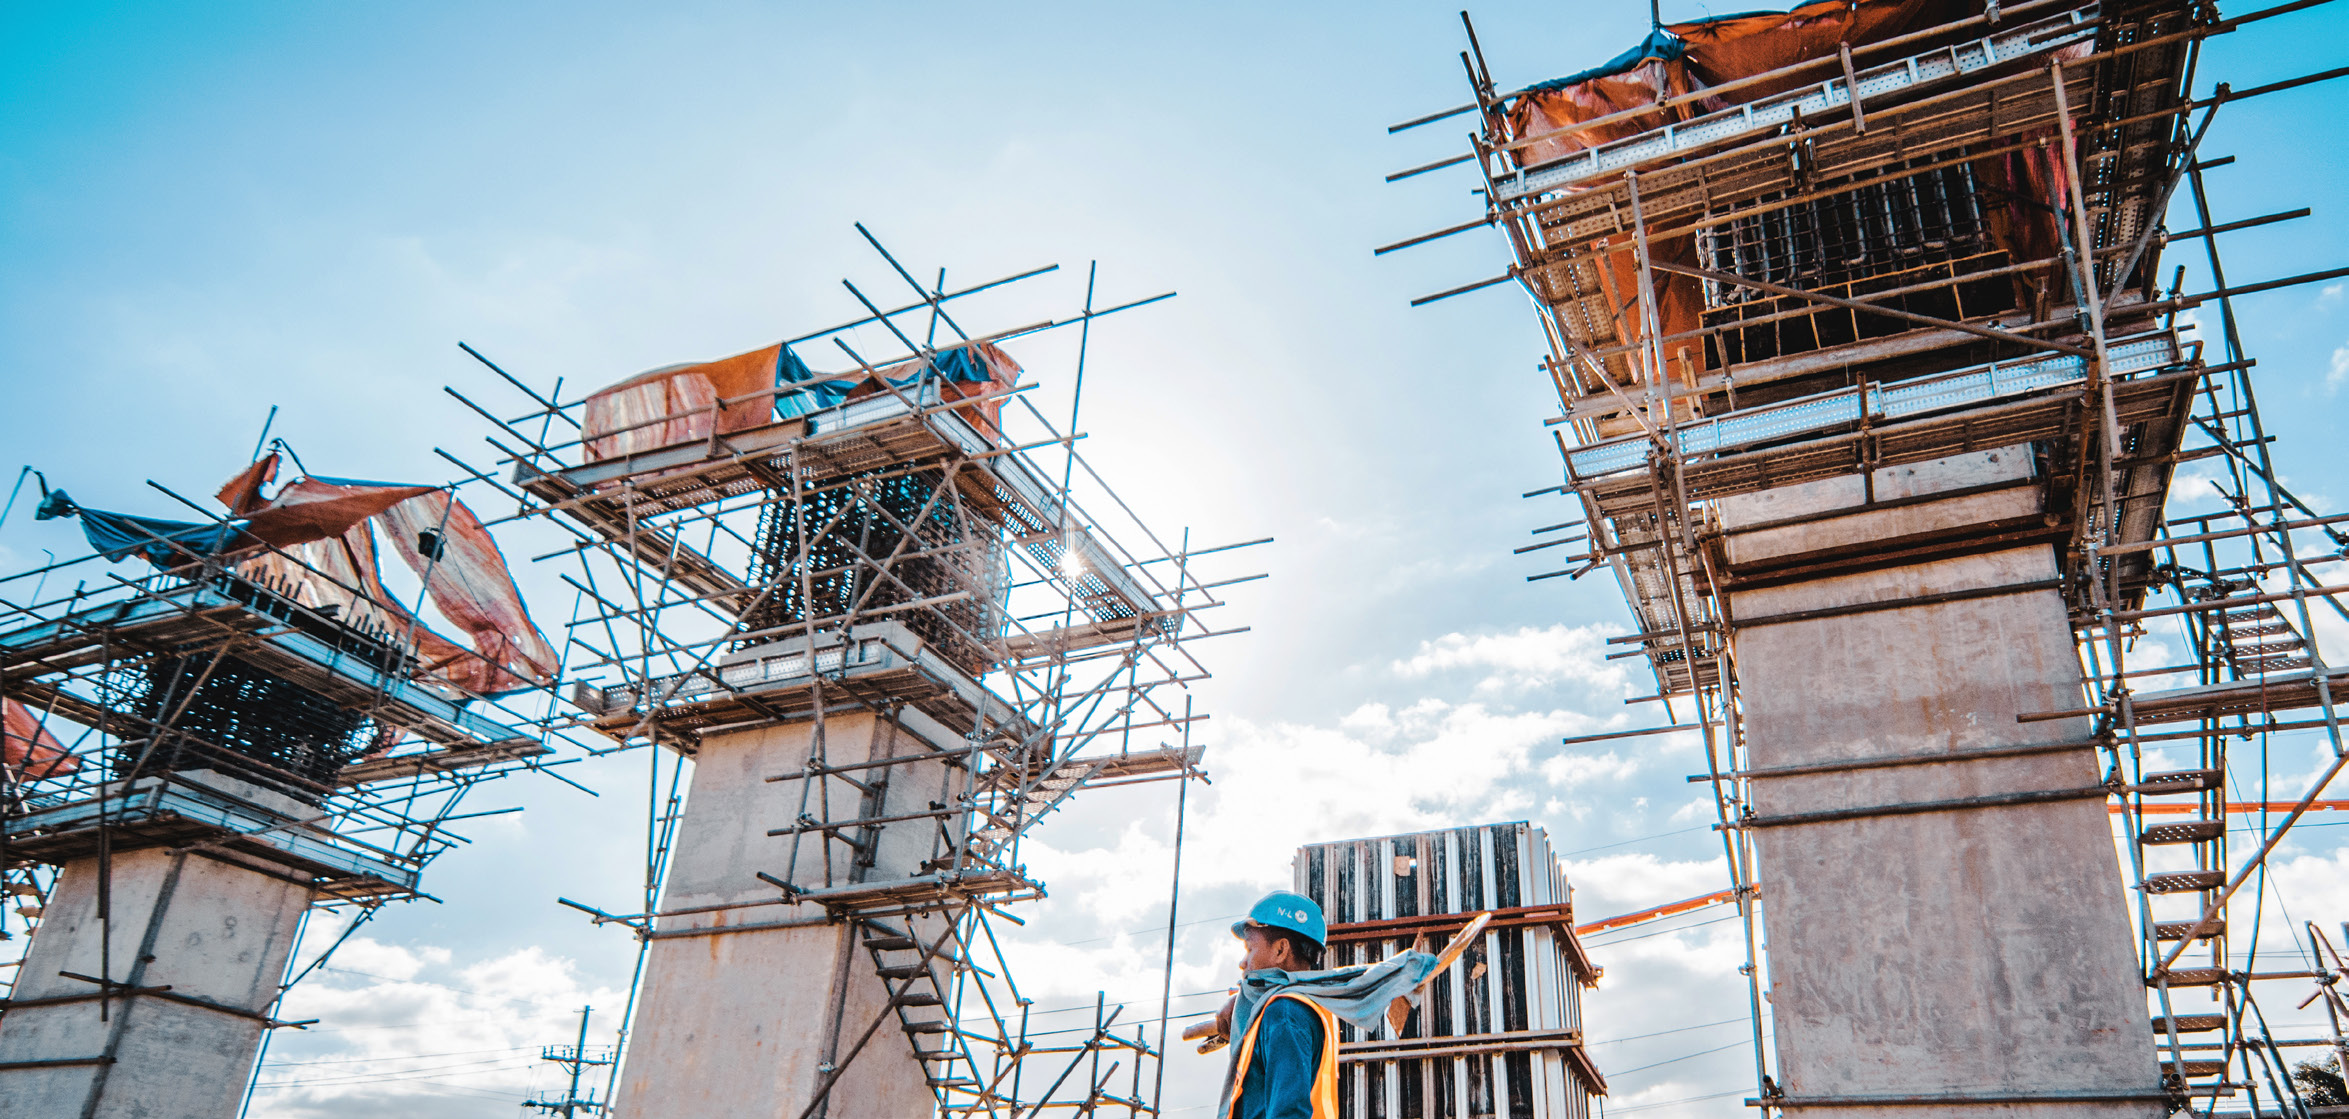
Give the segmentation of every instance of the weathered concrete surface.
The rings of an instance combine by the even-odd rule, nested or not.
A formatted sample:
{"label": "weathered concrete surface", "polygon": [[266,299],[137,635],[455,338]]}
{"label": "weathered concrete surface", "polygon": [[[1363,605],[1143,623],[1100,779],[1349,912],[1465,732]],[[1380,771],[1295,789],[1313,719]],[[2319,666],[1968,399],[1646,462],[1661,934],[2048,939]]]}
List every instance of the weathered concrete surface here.
{"label": "weathered concrete surface", "polygon": [[[1781,1088],[1791,1097],[2144,1094],[2158,1088],[2156,1058],[2103,799],[2089,798],[1759,828],[1755,833]],[[2078,708],[2081,680],[2071,631],[2057,591],[2042,590],[1736,629],[1734,639],[1752,768],[2081,741],[2089,730],[2083,720],[2016,723],[2016,713]],[[2101,780],[2093,753],[2081,751],[1755,779],[1752,809],[1761,817],[2093,786]],[[1734,562],[2035,513],[2036,490],[2010,488],[1734,536],[1737,527],[1859,505],[1867,498],[1858,477],[1777,490],[1729,504],[1723,514]],[[2058,570],[2046,545],[1733,593],[1732,612],[1746,618],[2054,579]],[[1874,500],[1896,500],[2028,476],[2028,453],[2013,449],[1877,473]],[[1815,1109],[1839,1119],[2001,1115],[2158,1117],[2163,1107],[2151,1101]]]}
{"label": "weathered concrete surface", "polygon": [[[627,1119],[690,1115],[700,1119],[798,1119],[818,1086],[831,1022],[840,1021],[842,1055],[886,1008],[887,992],[866,952],[844,926],[825,923],[822,907],[768,904],[663,918],[648,955],[643,996],[625,1057],[615,1114]],[[800,837],[796,874],[786,874],[794,843],[766,832],[789,824],[802,810],[801,781],[769,783],[767,777],[801,770],[809,754],[812,727],[803,721],[706,739],[701,743],[661,905],[662,912],[776,899],[778,890],[755,877],[760,871],[810,887],[824,881],[824,848],[830,847],[834,881],[849,881],[848,847],[811,833]],[[891,1014],[852,1063],[830,1096],[826,1119],[896,1119],[929,1114],[936,1106],[925,1072]],[[826,758],[835,765],[934,749],[924,739],[952,748],[960,744],[914,711],[898,727],[867,713],[826,718]],[[925,819],[884,826],[866,882],[913,878],[937,850],[938,823]],[[920,811],[929,801],[949,801],[966,791],[959,771],[934,762],[893,767],[886,795],[871,816]],[[856,805],[835,803],[828,811],[811,801],[805,810],[819,820],[856,816]],[[913,921],[913,933],[927,941],[941,934],[940,921]]]}
{"label": "weathered concrete surface", "polygon": [[[91,994],[97,988],[62,971],[172,989],[170,993],[246,1012],[263,1013],[275,998],[312,891],[282,877],[284,868],[255,868],[157,849],[117,853],[111,858],[110,926],[97,920],[99,876],[95,857],[64,866],[12,995],[23,1000]],[[15,1119],[127,1119],[168,1116],[201,1119],[236,1116],[257,1054],[263,1025],[256,1019],[151,996],[114,1000],[102,1021],[97,1001],[13,1008],[0,1021],[0,1063],[114,1057],[112,1062],[0,1070],[0,1113]],[[139,964],[142,944],[151,944],[153,959]]]}

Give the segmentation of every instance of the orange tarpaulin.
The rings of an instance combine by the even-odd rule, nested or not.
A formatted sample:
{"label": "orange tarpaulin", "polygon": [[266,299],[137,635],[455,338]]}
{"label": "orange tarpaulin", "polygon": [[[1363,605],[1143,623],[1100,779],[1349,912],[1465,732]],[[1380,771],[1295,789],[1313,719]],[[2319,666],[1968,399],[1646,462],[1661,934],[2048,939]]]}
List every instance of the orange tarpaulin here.
{"label": "orange tarpaulin", "polygon": [[80,760],[68,752],[29,709],[13,698],[0,698],[0,760],[19,780],[32,780],[62,775],[79,770]]}
{"label": "orange tarpaulin", "polygon": [[[1513,153],[1520,166],[1538,165],[1695,116],[1843,77],[1840,65],[1816,67],[1592,128],[1561,131],[1639,106],[1727,84],[1813,59],[1836,59],[1843,43],[1858,48],[1933,28],[1978,13],[1979,0],[1823,0],[1780,13],[1766,12],[1666,25],[1639,46],[1596,70],[1536,86],[1517,95],[1506,108],[1507,129],[1516,139],[1542,138]],[[2061,162],[2044,136],[2036,145],[2015,153],[1975,161],[1974,172],[1984,187],[1986,225],[1991,241],[2017,263],[2052,257],[2058,244],[2050,198],[2063,190]],[[1693,278],[1662,273],[1654,277],[1657,323],[1650,323],[1639,298],[1636,260],[1620,252],[1601,257],[1606,294],[1622,319],[1623,341],[1693,332],[1702,327],[1702,286]],[[1699,265],[1693,234],[1653,239],[1649,248],[1656,261]],[[1666,373],[1678,373],[1684,346],[1691,361],[1704,362],[1702,349],[1692,342],[1667,346]],[[2076,58],[2090,47],[2075,43],[2058,54]],[[1919,51],[1941,44],[1938,36],[1913,43]],[[2019,289],[2030,279],[2016,276]]]}
{"label": "orange tarpaulin", "polygon": [[[248,530],[278,547],[239,565],[244,577],[280,588],[311,607],[334,606],[347,623],[403,638],[416,649],[419,678],[484,696],[551,682],[558,658],[528,616],[500,551],[474,513],[436,487],[306,478],[285,486],[273,499],[260,500],[259,488],[276,459],[273,455],[224,485],[219,497],[233,508],[239,501],[255,509]],[[395,551],[427,582],[427,591],[440,612],[474,638],[471,650],[425,626],[382,587],[374,525],[393,538]]]}
{"label": "orange tarpaulin", "polygon": [[[378,518],[396,553],[425,581],[427,590],[440,613],[472,636],[475,651],[500,671],[540,685],[553,682],[558,657],[530,619],[499,548],[479,520],[463,503],[438,490],[397,503]],[[472,688],[484,692],[513,690],[514,684]]]}
{"label": "orange tarpaulin", "polygon": [[398,502],[433,491],[431,486],[400,486],[340,479],[304,478],[285,486],[273,497],[263,497],[263,486],[275,477],[280,455],[273,453],[257,461],[221,487],[216,496],[235,516],[248,518],[244,528],[253,538],[281,548],[334,539]]}
{"label": "orange tarpaulin", "polygon": [[417,672],[428,678],[437,676],[469,693],[492,694],[523,685],[505,676],[480,655],[422,624],[405,606],[390,595],[382,585],[377,548],[373,532],[367,524],[352,527],[338,542],[344,559],[359,576],[371,600],[382,606],[391,630],[409,634],[418,659]]}
{"label": "orange tarpaulin", "polygon": [[[1779,69],[1808,59],[1836,57],[1839,43],[1859,47],[1933,27],[1971,14],[1979,5],[1953,0],[1823,0],[1782,13],[1762,12],[1665,26],[1639,49],[1586,76],[1541,84],[1517,96],[1508,108],[1511,135],[1529,137],[1653,102]],[[1842,76],[1823,67],[1739,88],[1724,95],[1535,143],[1518,153],[1521,166],[1548,162],[1573,152],[1712,111]]]}
{"label": "orange tarpaulin", "polygon": [[[497,668],[475,652],[443,636],[418,620],[382,586],[373,529],[363,522],[336,538],[303,542],[258,556],[239,566],[240,575],[287,591],[307,607],[331,607],[343,622],[403,640],[415,650],[419,681],[455,699],[466,693],[488,694],[527,686]],[[460,692],[437,686],[442,680]]]}
{"label": "orange tarpaulin", "polygon": [[251,512],[245,529],[255,538],[278,545],[336,538],[355,526],[401,502],[435,491],[431,486],[399,486],[312,478],[301,479],[282,488],[277,495]]}
{"label": "orange tarpaulin", "polygon": [[752,396],[776,386],[784,348],[779,344],[712,362],[667,366],[632,377],[594,393],[586,400],[583,435],[589,462],[708,437],[714,431],[721,433],[743,430],[773,421],[773,393]]}
{"label": "orange tarpaulin", "polygon": [[2068,191],[2066,163],[2057,150],[2054,129],[2044,129],[2032,138],[2036,141],[2019,150],[1974,161],[1971,166],[1984,191],[1983,215],[1991,240],[2018,263],[2053,258],[2061,248],[2055,206],[2064,204]]}
{"label": "orange tarpaulin", "polygon": [[251,464],[248,468],[224,484],[215,497],[230,510],[232,516],[243,516],[260,507],[265,502],[261,492],[265,484],[274,480],[280,461],[279,455],[273,452]]}
{"label": "orange tarpaulin", "polygon": [[[1820,0],[1783,13],[1752,13],[1669,26],[1685,44],[1684,67],[1692,87],[1700,89],[1775,70],[1807,59],[1837,56],[1839,43],[1857,47],[1921,31],[1975,14],[1980,4],[1937,0]],[[1710,105],[1708,109],[1752,101],[1840,76],[1840,71],[1824,67],[1744,87]]]}
{"label": "orange tarpaulin", "polygon": [[[587,462],[599,461],[761,426],[776,419],[778,391],[800,384],[802,391],[781,397],[781,413],[795,415],[886,392],[877,377],[903,389],[927,379],[936,383],[940,400],[950,401],[998,391],[1016,384],[1022,368],[1007,353],[989,342],[968,342],[938,350],[934,357],[917,358],[878,370],[872,375],[824,380],[781,344],[713,362],[667,366],[628,378],[587,397],[582,434]],[[990,402],[958,411],[994,435],[999,404]]]}
{"label": "orange tarpaulin", "polygon": [[1595,120],[1657,101],[1659,86],[1666,98],[1689,92],[1686,69],[1661,59],[1650,59],[1623,73],[1590,78],[1580,82],[1526,93],[1515,100],[1508,109],[1509,128],[1513,137],[1545,137],[1514,153],[1520,167],[1548,163],[1570,154],[1644,132],[1670,120],[1686,119],[1687,113],[1641,115],[1593,128],[1548,135],[1583,121]]}

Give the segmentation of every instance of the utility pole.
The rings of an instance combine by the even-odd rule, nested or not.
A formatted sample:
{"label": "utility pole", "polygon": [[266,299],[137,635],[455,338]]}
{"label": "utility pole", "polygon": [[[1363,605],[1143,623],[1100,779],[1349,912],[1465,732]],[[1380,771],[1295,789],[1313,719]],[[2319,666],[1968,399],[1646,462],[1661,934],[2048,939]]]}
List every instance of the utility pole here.
{"label": "utility pole", "polygon": [[569,1073],[568,1089],[558,1098],[533,1098],[524,1103],[524,1107],[571,1119],[579,1115],[601,1116],[605,1107],[593,1097],[593,1088],[585,1098],[580,1095],[581,1078],[585,1067],[612,1064],[616,1059],[615,1046],[601,1046],[590,1049],[585,1043],[592,1006],[582,1008],[578,1040],[572,1047],[551,1046],[542,1050],[541,1059],[566,1066]]}

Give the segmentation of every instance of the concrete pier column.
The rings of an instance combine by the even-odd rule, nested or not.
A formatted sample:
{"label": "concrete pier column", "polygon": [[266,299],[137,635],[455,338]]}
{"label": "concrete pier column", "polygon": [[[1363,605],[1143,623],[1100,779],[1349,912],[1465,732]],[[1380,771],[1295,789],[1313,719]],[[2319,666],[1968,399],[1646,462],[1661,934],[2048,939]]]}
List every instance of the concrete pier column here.
{"label": "concrete pier column", "polygon": [[[2062,528],[2044,516],[2029,449],[2009,448],[1741,496],[1722,503],[1734,646],[1741,688],[1778,1065],[1792,1112],[1848,1119],[2013,1115],[2043,1118],[2161,1115],[2157,1062],[2097,760],[2083,719],[2018,723],[2017,714],[2079,709],[2082,677],[2052,552]],[[1866,1107],[1867,1099],[1910,1096],[1902,1106]]]}
{"label": "concrete pier column", "polygon": [[[815,726],[804,720],[709,736],[701,740],[660,906],[661,913],[648,954],[642,999],[628,1041],[615,1113],[625,1119],[687,1114],[702,1119],[798,1119],[824,1080],[827,1051],[846,1068],[819,1114],[828,1119],[890,1119],[929,1114],[937,1104],[926,1072],[897,1021],[884,1020],[852,1062],[845,1059],[869,1024],[889,1012],[889,994],[863,941],[875,934],[849,921],[833,921],[818,904],[780,905],[778,888],[758,877],[760,871],[809,889],[823,885],[827,850],[834,884],[914,879],[947,844],[937,818],[921,817],[842,834],[871,844],[872,865],[858,868],[850,845],[811,831],[794,840],[766,833],[791,826],[816,786],[807,780],[769,782],[771,776],[804,771]],[[827,820],[920,813],[927,805],[952,803],[968,790],[961,770],[940,760],[859,770],[852,776],[880,790],[865,805],[807,802],[807,818]],[[894,719],[863,713],[831,715],[824,720],[825,757],[832,766],[959,748],[960,740],[910,708]],[[942,919],[893,916],[888,926],[928,944],[946,929]],[[845,784],[835,779],[825,785],[837,799]]]}
{"label": "concrete pier column", "polygon": [[[77,859],[63,867],[0,1024],[0,1111],[13,1119],[129,1119],[159,1116],[228,1119],[239,1111],[264,1030],[263,1015],[275,999],[313,892],[303,877],[267,864],[150,848],[112,854],[107,882],[110,922],[98,921],[101,876],[97,857]],[[89,998],[100,986],[79,977],[102,977],[145,992],[123,992],[104,1004]]]}

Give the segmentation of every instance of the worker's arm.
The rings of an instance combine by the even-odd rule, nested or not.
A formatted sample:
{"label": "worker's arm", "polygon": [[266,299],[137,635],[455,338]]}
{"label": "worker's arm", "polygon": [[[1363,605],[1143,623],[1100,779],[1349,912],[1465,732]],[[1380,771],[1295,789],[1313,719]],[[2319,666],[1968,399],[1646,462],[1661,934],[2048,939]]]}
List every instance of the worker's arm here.
{"label": "worker's arm", "polygon": [[1263,1073],[1262,1119],[1313,1119],[1311,1096],[1324,1042],[1322,1024],[1312,1010],[1293,999],[1275,999],[1265,1007],[1253,1051],[1253,1062],[1259,1062]]}

